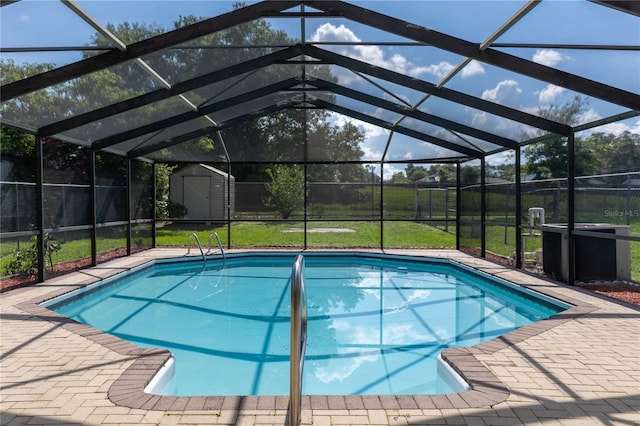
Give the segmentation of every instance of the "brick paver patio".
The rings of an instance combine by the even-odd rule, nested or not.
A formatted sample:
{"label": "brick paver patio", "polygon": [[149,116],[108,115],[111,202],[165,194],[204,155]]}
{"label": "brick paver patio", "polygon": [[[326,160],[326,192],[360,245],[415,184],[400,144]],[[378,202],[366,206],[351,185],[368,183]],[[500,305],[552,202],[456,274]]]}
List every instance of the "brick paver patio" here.
{"label": "brick paver patio", "polygon": [[[510,425],[518,424],[589,425],[640,425],[640,308],[542,279],[455,251],[442,250],[425,252],[387,251],[396,253],[447,257],[571,303],[575,307],[552,318],[522,328],[499,338],[471,348],[448,349],[443,356],[471,383],[472,391],[449,395],[379,396],[307,396],[303,398],[302,423],[317,425],[425,425],[429,424]],[[183,256],[184,249],[154,249],[0,295],[1,318],[0,329],[0,424],[5,425],[75,424],[90,425],[194,425],[198,424],[287,425],[287,397],[164,397],[145,394],[142,389],[169,354],[165,351],[144,349],[63,318],[37,304],[53,296],[128,269],[157,257]]]}

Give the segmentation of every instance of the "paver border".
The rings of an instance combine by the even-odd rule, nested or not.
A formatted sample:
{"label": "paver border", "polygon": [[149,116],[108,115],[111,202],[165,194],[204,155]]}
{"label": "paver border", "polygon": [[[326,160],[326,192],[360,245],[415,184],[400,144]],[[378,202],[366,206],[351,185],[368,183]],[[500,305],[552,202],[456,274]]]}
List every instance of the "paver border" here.
{"label": "paver border", "polygon": [[[489,407],[506,401],[510,394],[508,387],[475,356],[494,353],[598,309],[596,307],[552,290],[559,284],[542,277],[533,277],[524,272],[491,262],[470,256],[471,262],[464,259],[446,259],[452,263],[469,267],[567,303],[573,307],[551,317],[523,327],[491,340],[471,347],[444,349],[441,357],[471,386],[469,391],[440,395],[303,395],[301,408],[319,410],[372,409],[456,409]],[[144,392],[145,387],[170,358],[170,352],[164,349],[144,348],[63,316],[41,305],[42,303],[123,272],[133,267],[156,261],[148,257],[127,268],[111,270],[104,274],[87,274],[88,278],[77,284],[68,285],[42,296],[17,304],[18,308],[41,320],[57,324],[65,329],[99,344],[117,353],[135,360],[108,389],[108,398],[116,405],[135,409],[180,411],[207,410],[287,410],[289,401],[289,396],[225,396],[187,397],[152,395]],[[530,283],[533,279],[551,284],[543,287]]]}

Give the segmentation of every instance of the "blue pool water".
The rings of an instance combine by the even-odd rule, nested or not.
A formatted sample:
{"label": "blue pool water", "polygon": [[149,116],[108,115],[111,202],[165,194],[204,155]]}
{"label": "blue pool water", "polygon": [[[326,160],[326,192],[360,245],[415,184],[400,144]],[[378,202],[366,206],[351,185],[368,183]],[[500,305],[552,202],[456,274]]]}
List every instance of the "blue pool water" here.
{"label": "blue pool water", "polygon": [[[441,350],[448,347],[473,345],[550,316],[569,307],[552,299],[536,297],[531,293],[444,261],[427,261],[374,255],[306,254],[304,274],[308,301],[308,336],[303,383],[303,394],[435,394],[461,391],[460,385],[450,380],[438,359]],[[158,263],[47,306],[59,313],[142,346],[167,348],[175,357],[171,372],[153,392],[168,395],[283,395],[289,392],[290,275],[295,254],[240,256],[221,260],[209,260],[204,270],[202,261]]]}

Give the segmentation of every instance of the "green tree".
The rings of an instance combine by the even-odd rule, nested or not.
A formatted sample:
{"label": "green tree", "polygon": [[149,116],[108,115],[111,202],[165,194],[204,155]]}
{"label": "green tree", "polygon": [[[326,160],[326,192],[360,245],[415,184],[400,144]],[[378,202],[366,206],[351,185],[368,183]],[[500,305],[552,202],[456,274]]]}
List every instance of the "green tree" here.
{"label": "green tree", "polygon": [[464,166],[461,170],[461,185],[471,185],[476,184],[480,182],[480,168],[473,166]]}
{"label": "green tree", "polygon": [[158,164],[156,167],[156,214],[157,218],[169,218],[173,216],[170,214],[171,202],[169,199],[169,180],[172,173],[177,167],[176,165],[164,164]]}
{"label": "green tree", "polygon": [[304,171],[300,166],[294,165],[276,165],[266,170],[271,180],[264,185],[270,195],[262,199],[265,205],[276,209],[281,215],[283,219],[288,219],[295,210],[303,205],[305,193],[305,184]]}
{"label": "green tree", "polygon": [[390,179],[390,183],[408,183],[409,181],[406,177],[403,172],[397,172],[393,174]]}
{"label": "green tree", "polygon": [[353,164],[341,164],[339,163],[360,160],[363,154],[360,145],[364,140],[364,135],[355,125],[350,122],[345,123],[343,127],[338,127],[327,122],[328,114],[322,110],[309,117],[313,120],[308,123],[309,130],[309,157],[313,160],[327,161],[335,163],[324,167],[313,167],[309,174],[309,180],[319,182],[366,182],[370,180],[367,171],[363,165]]}
{"label": "green tree", "polygon": [[590,145],[598,157],[601,168],[600,173],[616,173],[635,172],[639,170],[640,160],[640,135],[626,131],[618,135],[602,133],[594,133],[580,142],[585,143]]}
{"label": "green tree", "polygon": [[28,182],[35,182],[36,176],[36,169],[34,166],[36,162],[35,153],[35,136],[31,133],[8,126],[2,125],[0,128],[0,157],[3,163],[2,179],[7,181]]}
{"label": "green tree", "polygon": [[615,138],[612,149],[607,157],[608,172],[625,172],[638,171],[640,168],[640,134],[634,134],[628,131],[626,131]]}
{"label": "green tree", "polygon": [[454,164],[439,164],[437,165],[432,165],[429,169],[428,174],[432,174],[436,175],[439,183],[455,182],[455,178],[456,172]]}
{"label": "green tree", "polygon": [[427,176],[428,174],[427,170],[422,166],[416,166],[413,164],[407,164],[405,171],[407,178],[410,182],[414,182]]}
{"label": "green tree", "polygon": [[515,164],[511,163],[504,163],[506,164],[492,165],[487,165],[486,170],[487,176],[504,179],[511,181],[515,181]]}
{"label": "green tree", "polygon": [[[568,177],[568,143],[566,138],[560,137],[528,145],[524,150],[526,160],[525,167],[526,173],[534,175],[535,179],[550,178],[557,178]],[[579,124],[580,116],[587,110],[588,100],[577,95],[574,99],[562,105],[553,105],[539,109],[537,114],[542,117],[570,125]],[[575,138],[575,176],[582,176],[592,174],[597,170],[601,164],[593,144]],[[532,138],[540,134],[527,134],[525,138]]]}

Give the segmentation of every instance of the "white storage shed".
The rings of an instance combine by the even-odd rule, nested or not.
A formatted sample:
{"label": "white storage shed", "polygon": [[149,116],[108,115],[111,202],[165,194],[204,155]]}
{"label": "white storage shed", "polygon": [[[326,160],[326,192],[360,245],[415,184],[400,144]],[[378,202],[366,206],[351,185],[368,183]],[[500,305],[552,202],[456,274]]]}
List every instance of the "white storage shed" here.
{"label": "white storage shed", "polygon": [[170,177],[169,188],[169,194],[171,202],[180,203],[186,207],[185,219],[213,221],[229,219],[229,213],[233,219],[235,204],[235,178],[227,173],[206,164],[195,164],[179,170]]}

